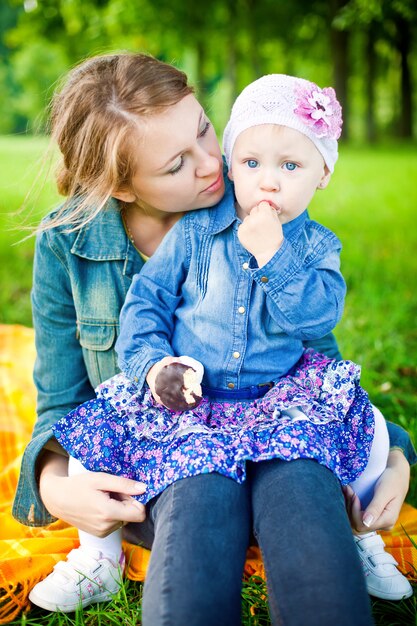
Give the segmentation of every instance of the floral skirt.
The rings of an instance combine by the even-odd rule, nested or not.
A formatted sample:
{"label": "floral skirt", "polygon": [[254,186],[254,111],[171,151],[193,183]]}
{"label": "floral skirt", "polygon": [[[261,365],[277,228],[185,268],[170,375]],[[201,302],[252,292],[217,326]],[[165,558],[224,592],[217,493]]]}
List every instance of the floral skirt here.
{"label": "floral skirt", "polygon": [[215,471],[242,483],[246,478],[246,461],[258,462],[275,458],[287,461],[302,458],[315,460],[329,468],[345,485],[357,478],[366,467],[373,439],[374,419],[372,407],[366,393],[359,384],[360,367],[349,361],[334,361],[308,348],[290,374],[282,378],[262,397],[256,400],[216,401],[204,396],[200,405],[193,410],[177,413],[156,404],[148,388],[140,390],[121,373],[101,384],[96,390],[97,398],[85,403],[57,422],[53,429],[55,437],[66,450],[89,470],[120,475],[144,482],[147,486],[146,493],[136,498],[144,504],[178,479]]}

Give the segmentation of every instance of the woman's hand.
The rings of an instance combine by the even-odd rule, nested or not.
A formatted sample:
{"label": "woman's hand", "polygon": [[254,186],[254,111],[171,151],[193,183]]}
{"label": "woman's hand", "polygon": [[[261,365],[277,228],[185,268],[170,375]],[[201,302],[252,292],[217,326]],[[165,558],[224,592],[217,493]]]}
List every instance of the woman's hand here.
{"label": "woman's hand", "polygon": [[125,478],[103,473],[88,472],[68,477],[68,458],[47,450],[40,460],[42,464],[39,482],[40,495],[45,506],[51,515],[63,520],[79,529],[99,537],[104,537],[120,527],[124,523],[145,521],[145,507],[131,496],[142,494],[146,488],[144,484]]}
{"label": "woman's hand", "polygon": [[251,210],[250,214],[246,216],[238,229],[238,238],[243,247],[249,251],[256,259],[259,267],[265,265],[274,255],[280,247],[284,239],[283,234],[282,226],[278,216],[278,212],[266,201],[262,201]]}
{"label": "woman's hand", "polygon": [[389,455],[386,469],[377,481],[374,492],[374,497],[364,511],[361,510],[361,505],[358,497],[349,486],[344,488],[347,510],[353,529],[359,532],[365,532],[373,530],[388,530],[393,527],[398,517],[409,487],[410,473],[410,466],[401,450],[391,450]]}

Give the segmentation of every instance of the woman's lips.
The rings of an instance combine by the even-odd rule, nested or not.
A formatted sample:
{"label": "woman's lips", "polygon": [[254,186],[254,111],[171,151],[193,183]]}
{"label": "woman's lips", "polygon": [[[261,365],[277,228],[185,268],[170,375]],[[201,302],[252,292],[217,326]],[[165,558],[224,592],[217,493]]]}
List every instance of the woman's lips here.
{"label": "woman's lips", "polygon": [[221,170],[216,180],[210,185],[205,189],[201,192],[204,193],[212,193],[217,191],[222,187],[223,183],[223,175]]}

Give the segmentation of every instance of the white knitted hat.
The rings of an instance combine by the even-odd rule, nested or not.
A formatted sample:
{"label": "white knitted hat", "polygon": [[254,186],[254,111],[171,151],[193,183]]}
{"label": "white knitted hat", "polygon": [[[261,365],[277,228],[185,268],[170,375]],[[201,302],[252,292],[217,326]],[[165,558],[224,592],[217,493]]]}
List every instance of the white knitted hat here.
{"label": "white knitted hat", "polygon": [[333,172],[338,156],[338,146],[337,141],[341,133],[342,122],[341,107],[332,88],[321,89],[315,84],[306,80],[282,74],[270,74],[262,77],[247,86],[237,98],[232,108],[231,115],[223,136],[223,148],[228,166],[230,167],[233,148],[239,134],[250,127],[265,124],[283,125],[301,132],[311,140],[321,154],[329,170]]}

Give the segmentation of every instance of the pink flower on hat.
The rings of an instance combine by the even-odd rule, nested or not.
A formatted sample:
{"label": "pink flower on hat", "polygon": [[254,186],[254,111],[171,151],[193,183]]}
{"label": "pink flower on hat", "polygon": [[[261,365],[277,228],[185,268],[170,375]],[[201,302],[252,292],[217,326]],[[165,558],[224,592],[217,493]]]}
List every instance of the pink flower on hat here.
{"label": "pink flower on hat", "polygon": [[311,128],[318,138],[325,137],[331,138],[336,140],[340,137],[342,124],[341,106],[337,100],[334,89],[330,87],[321,89],[313,83],[310,83],[308,87],[298,86],[295,91],[297,107],[294,109],[294,113],[300,117]]}

